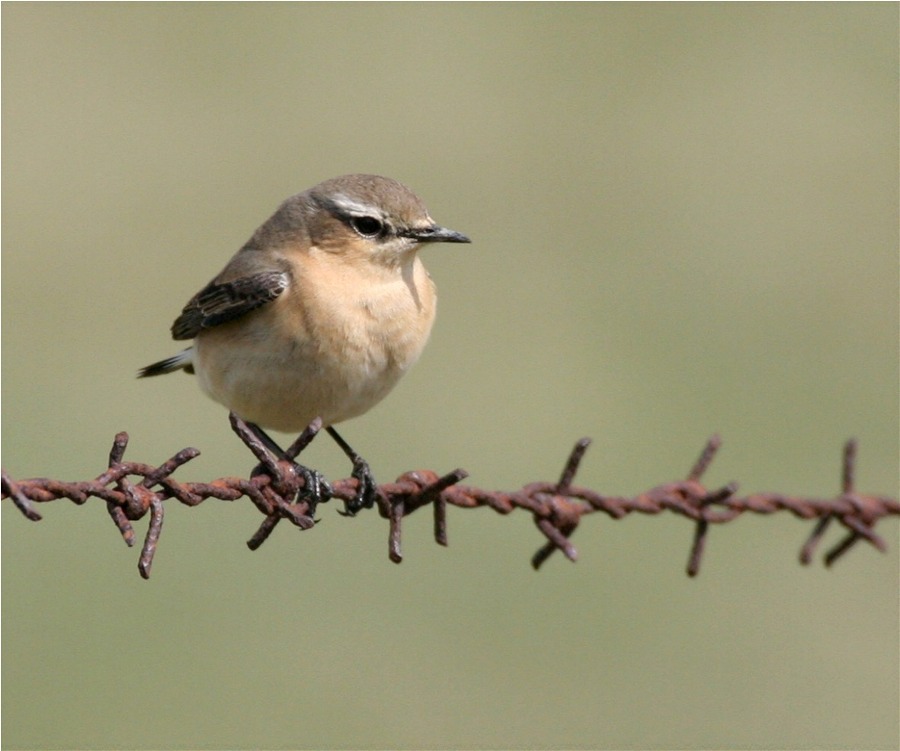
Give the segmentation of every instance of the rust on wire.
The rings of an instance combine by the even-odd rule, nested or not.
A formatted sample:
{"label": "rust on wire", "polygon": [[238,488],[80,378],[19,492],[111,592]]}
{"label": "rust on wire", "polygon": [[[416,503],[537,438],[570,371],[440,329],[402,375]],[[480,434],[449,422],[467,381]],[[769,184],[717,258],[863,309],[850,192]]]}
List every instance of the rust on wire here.
{"label": "rust on wire", "polygon": [[[776,493],[761,493],[740,497],[735,482],[710,490],[700,482],[721,444],[719,436],[712,435],[684,480],[662,484],[633,497],[609,496],[572,484],[591,439],[583,438],[574,445],[557,482],[534,482],[512,492],[490,491],[460,484],[468,475],[462,468],[442,475],[429,470],[409,472],[377,488],[377,510],[389,523],[388,552],[391,561],[402,562],[401,535],[403,518],[423,507],[432,506],[435,542],[447,546],[447,505],[463,508],[487,507],[506,515],[517,509],[530,513],[545,541],[530,560],[536,570],[557,550],[573,562],[579,554],[570,540],[582,518],[600,511],[615,521],[633,513],[649,514],[674,513],[692,520],[695,529],[687,566],[688,576],[697,576],[711,525],[729,522],[745,513],[768,514],[785,511],[817,523],[800,550],[800,562],[808,565],[832,521],[845,528],[846,534],[823,558],[828,567],[861,541],[883,552],[887,545],[873,528],[882,517],[900,515],[900,504],[895,498],[860,493],[855,489],[856,441],[848,441],[844,447],[840,494],[830,499],[814,499]],[[246,496],[265,518],[247,543],[252,551],[260,547],[283,519],[302,530],[314,528],[317,505],[333,499],[349,504],[355,497],[357,480],[350,478],[333,483],[294,461],[322,427],[315,420],[286,451],[265,442],[238,417],[231,415],[231,426],[259,462],[248,478],[226,477],[207,483],[177,482],[171,474],[201,453],[186,447],[158,466],[124,460],[128,434],[116,434],[105,471],[89,482],[64,482],[43,478],[16,481],[2,471],[2,498],[10,500],[32,522],[42,519],[33,504],[65,499],[83,505],[91,496],[105,501],[109,515],[127,545],[135,545],[133,522],[149,514],[150,519],[138,563],[141,576],[148,579],[163,526],[165,500],[172,499],[193,507],[210,498],[231,502]]]}

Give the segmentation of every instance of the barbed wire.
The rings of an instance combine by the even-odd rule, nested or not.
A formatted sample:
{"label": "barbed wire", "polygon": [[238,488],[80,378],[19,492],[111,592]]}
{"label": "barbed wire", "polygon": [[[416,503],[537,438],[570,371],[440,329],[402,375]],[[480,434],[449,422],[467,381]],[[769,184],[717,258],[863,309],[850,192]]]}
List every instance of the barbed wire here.
{"label": "barbed wire", "polygon": [[[736,482],[709,491],[700,481],[722,443],[718,436],[711,437],[685,479],[659,485],[633,497],[605,495],[572,483],[591,439],[583,438],[576,443],[557,482],[532,482],[515,491],[491,491],[459,484],[469,475],[461,468],[440,476],[429,469],[404,473],[394,482],[377,486],[377,512],[389,522],[389,558],[401,563],[401,519],[426,506],[432,506],[435,542],[447,546],[447,505],[463,508],[488,507],[503,515],[518,509],[529,512],[546,541],[530,560],[536,570],[557,550],[573,562],[578,554],[570,539],[583,517],[599,512],[616,521],[634,513],[648,514],[675,513],[694,522],[694,534],[687,566],[688,576],[697,576],[710,525],[728,523],[745,513],[766,514],[787,511],[802,519],[817,520],[798,557],[803,565],[809,564],[828,527],[836,521],[846,529],[846,535],[823,556],[828,567],[862,540],[885,552],[886,544],[873,528],[883,517],[900,515],[900,504],[896,498],[859,493],[855,490],[856,441],[850,439],[843,448],[841,493],[830,499],[808,498],[778,493],[760,493],[738,497]],[[247,496],[265,518],[247,544],[253,550],[262,545],[283,518],[305,531],[314,527],[317,505],[333,499],[343,501],[346,509],[356,496],[357,480],[349,477],[330,484],[320,475],[294,461],[322,427],[317,420],[280,456],[237,416],[231,415],[232,428],[260,462],[248,479],[227,476],[208,483],[175,481],[171,474],[201,453],[195,448],[185,448],[159,466],[123,460],[129,437],[125,431],[117,434],[109,454],[107,469],[94,479],[75,483],[42,478],[15,481],[2,470],[2,498],[11,500],[25,517],[36,522],[42,518],[33,505],[67,498],[80,506],[93,497],[105,501],[108,513],[128,546],[135,545],[135,533],[131,522],[150,516],[138,564],[141,577],[149,578],[164,519],[164,501],[172,499],[193,507],[208,499],[231,501]]]}

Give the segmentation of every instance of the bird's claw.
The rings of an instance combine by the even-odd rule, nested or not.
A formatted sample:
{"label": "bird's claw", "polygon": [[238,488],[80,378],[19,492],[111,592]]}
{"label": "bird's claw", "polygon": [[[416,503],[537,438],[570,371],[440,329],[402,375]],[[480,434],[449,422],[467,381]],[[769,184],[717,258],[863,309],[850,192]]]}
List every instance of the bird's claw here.
{"label": "bird's claw", "polygon": [[295,469],[304,478],[304,487],[297,492],[297,501],[306,501],[308,505],[307,515],[314,517],[317,505],[329,501],[333,495],[333,489],[327,479],[320,472],[295,463]]}
{"label": "bird's claw", "polygon": [[340,513],[345,516],[354,516],[364,508],[371,508],[375,505],[377,494],[377,484],[370,467],[366,461],[357,456],[353,462],[352,477],[357,480],[357,490],[354,498],[345,502],[345,511]]}
{"label": "bird's claw", "polygon": [[[324,475],[317,471],[301,465],[296,462],[292,462],[293,471],[303,479],[303,487],[298,490],[294,502],[306,502],[308,507],[306,514],[310,518],[314,517],[317,505],[329,501],[333,496],[333,488]],[[264,474],[274,477],[272,468],[261,462],[251,472],[251,477]]]}

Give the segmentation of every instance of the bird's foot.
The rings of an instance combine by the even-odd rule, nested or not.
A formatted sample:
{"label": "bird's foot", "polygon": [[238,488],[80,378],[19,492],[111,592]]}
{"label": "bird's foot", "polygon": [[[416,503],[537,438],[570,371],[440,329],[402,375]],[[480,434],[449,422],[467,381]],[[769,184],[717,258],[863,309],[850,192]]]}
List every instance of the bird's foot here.
{"label": "bird's foot", "polygon": [[354,516],[364,508],[372,508],[375,504],[377,496],[377,484],[369,464],[359,454],[352,457],[353,465],[351,476],[357,481],[357,490],[354,498],[345,502],[345,511],[340,513],[346,516]]}
{"label": "bird's foot", "polygon": [[316,470],[308,468],[295,462],[294,470],[301,475],[304,481],[304,487],[298,491],[296,501],[306,501],[308,508],[307,515],[314,518],[317,505],[328,501],[333,497],[333,489],[325,476]]}
{"label": "bird's foot", "polygon": [[340,513],[345,516],[355,516],[362,508],[373,508],[377,499],[377,484],[368,463],[348,445],[332,426],[328,426],[326,430],[352,462],[353,467],[351,476],[357,481],[357,491],[355,497],[349,501],[345,501],[345,511]]}
{"label": "bird's foot", "polygon": [[285,465],[289,465],[289,471],[303,479],[303,486],[297,490],[293,503],[306,502],[308,507],[307,515],[311,520],[318,504],[326,502],[333,497],[333,489],[324,475],[297,462],[296,457],[314,437],[322,425],[318,417],[310,425],[285,452],[264,430],[254,423],[247,423],[232,412],[232,426],[261,462],[251,471],[251,477],[261,474],[267,474],[276,480],[284,477]]}

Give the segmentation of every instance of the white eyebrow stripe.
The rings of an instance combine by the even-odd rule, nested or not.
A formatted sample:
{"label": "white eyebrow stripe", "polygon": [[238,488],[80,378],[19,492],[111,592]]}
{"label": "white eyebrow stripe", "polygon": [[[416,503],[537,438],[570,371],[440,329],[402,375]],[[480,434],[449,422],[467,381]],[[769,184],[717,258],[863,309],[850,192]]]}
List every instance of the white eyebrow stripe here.
{"label": "white eyebrow stripe", "polygon": [[377,207],[356,201],[343,194],[333,194],[330,198],[333,204],[343,213],[356,216],[367,215],[382,216],[383,212]]}

